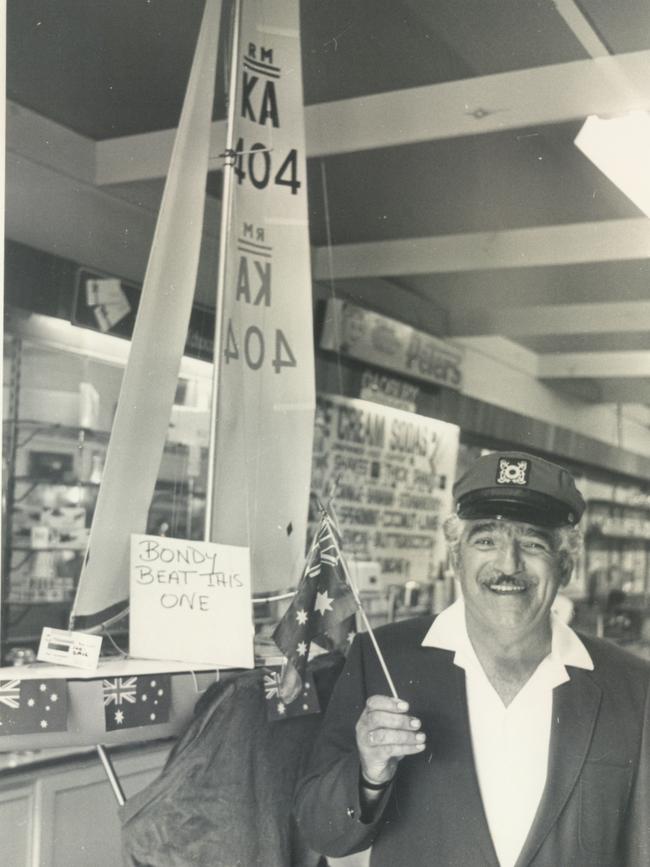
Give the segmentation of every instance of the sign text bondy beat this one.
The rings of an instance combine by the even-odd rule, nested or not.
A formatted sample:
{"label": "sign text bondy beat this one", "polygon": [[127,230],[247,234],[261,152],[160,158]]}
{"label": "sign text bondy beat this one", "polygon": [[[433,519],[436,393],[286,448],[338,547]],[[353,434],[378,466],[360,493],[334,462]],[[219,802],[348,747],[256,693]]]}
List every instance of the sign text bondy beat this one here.
{"label": "sign text bondy beat this one", "polygon": [[250,586],[250,556],[248,548],[201,541],[132,534],[130,566],[130,652],[133,657],[252,668],[254,663],[252,609]]}
{"label": "sign text bondy beat this one", "polygon": [[[236,589],[244,586],[238,573],[219,570],[216,563],[217,557],[216,553],[204,551],[188,543],[184,548],[167,546],[160,540],[145,538],[138,542],[138,562],[134,564],[136,583],[143,585],[157,584],[187,586],[201,579],[206,589],[223,588]],[[167,609],[177,607],[201,611],[209,611],[210,594],[193,591],[177,593],[167,592],[160,594],[160,605]]]}

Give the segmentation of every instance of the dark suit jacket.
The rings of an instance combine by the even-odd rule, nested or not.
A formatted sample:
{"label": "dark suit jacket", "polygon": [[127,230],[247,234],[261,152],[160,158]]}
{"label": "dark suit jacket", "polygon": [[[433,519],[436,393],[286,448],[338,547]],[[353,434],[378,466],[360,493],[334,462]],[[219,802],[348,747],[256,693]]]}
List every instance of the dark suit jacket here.
{"label": "dark suit jacket", "polygon": [[[423,618],[382,627],[376,633],[400,697],[408,701],[427,735],[427,750],[401,760],[395,780],[382,799],[372,821],[362,821],[359,793],[359,763],[353,729],[369,694],[388,694],[387,685],[367,635],[358,636],[336,687],[306,773],[298,785],[295,807],[298,822],[311,847],[324,854],[339,856],[372,847],[372,867],[469,867],[498,864],[486,821],[472,754],[464,671],[453,664],[453,653],[420,646],[432,618]],[[569,667],[570,681],[554,689],[553,718],[547,784],[537,813],[516,867],[650,867],[650,665],[606,642],[581,636],[594,662],[594,672]]]}

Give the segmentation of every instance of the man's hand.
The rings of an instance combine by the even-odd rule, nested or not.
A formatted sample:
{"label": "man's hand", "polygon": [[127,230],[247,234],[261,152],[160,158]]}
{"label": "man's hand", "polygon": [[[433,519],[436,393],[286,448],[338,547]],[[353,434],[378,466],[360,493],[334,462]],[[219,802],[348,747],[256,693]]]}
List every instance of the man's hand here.
{"label": "man's hand", "polygon": [[369,783],[380,784],[391,780],[395,773],[397,765],[403,756],[422,752],[425,747],[426,736],[419,730],[421,726],[420,720],[407,714],[408,704],[401,700],[379,695],[375,695],[368,698],[364,709],[356,725],[356,739],[360,757],[362,775]]}

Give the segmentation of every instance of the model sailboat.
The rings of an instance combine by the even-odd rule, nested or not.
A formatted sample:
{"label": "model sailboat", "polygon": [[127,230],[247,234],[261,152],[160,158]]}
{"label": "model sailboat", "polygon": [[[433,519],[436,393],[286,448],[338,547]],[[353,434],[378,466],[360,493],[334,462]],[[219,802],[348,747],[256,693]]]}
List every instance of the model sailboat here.
{"label": "model sailboat", "polygon": [[[312,317],[298,2],[234,0],[231,17],[231,64],[227,140],[216,147],[224,173],[215,330],[215,365],[206,516],[206,540],[250,547],[253,590],[262,592],[296,585],[303,561],[311,467],[314,397]],[[206,179],[209,166],[217,48],[222,7],[220,0],[207,0],[146,273],[133,338],[109,445],[86,555],[71,615],[73,628],[95,629],[123,616],[128,607],[130,536],[144,531],[165,442],[194,293],[202,230]]]}

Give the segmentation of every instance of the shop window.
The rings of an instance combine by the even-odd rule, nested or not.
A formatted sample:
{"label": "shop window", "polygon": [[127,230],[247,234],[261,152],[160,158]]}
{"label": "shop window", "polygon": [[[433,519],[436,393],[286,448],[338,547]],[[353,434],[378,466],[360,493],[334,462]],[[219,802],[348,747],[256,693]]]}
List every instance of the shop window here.
{"label": "shop window", "polygon": [[[114,337],[107,355],[104,335],[95,346],[94,334],[84,331],[77,347],[73,338],[81,331],[61,322],[67,338],[58,345],[51,338],[59,323],[48,319],[42,340],[31,331],[29,339],[17,334],[6,334],[4,347],[3,416],[4,449],[3,498],[2,662],[33,658],[43,626],[66,628],[87,543],[129,344]],[[147,521],[146,532],[190,539],[203,539],[212,365],[194,362],[189,373],[182,366],[164,451]]]}

